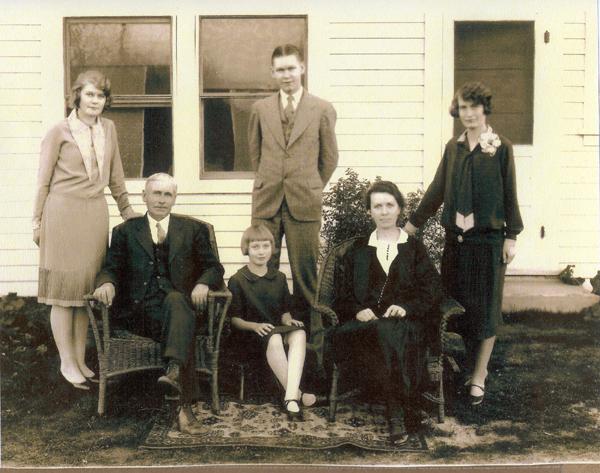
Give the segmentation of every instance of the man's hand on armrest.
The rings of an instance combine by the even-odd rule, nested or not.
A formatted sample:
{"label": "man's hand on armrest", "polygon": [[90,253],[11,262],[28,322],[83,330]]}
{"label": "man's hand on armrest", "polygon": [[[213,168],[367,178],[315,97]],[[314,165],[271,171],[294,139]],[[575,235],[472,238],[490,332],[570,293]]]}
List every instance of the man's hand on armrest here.
{"label": "man's hand on armrest", "polygon": [[115,296],[115,287],[111,282],[107,282],[96,288],[93,294],[94,298],[101,302],[107,306],[110,306]]}
{"label": "man's hand on armrest", "polygon": [[209,286],[204,284],[198,283],[194,288],[191,294],[192,304],[193,302],[194,307],[200,309],[204,310],[206,306],[207,300],[208,298]]}

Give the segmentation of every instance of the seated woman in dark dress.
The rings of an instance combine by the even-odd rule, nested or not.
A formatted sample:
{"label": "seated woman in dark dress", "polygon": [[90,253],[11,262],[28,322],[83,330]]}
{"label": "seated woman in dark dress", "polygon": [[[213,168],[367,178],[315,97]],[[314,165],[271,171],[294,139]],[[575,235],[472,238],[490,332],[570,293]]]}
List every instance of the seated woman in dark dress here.
{"label": "seated woman in dark dress", "polygon": [[425,320],[443,296],[439,275],[430,260],[422,243],[409,236],[397,226],[404,207],[404,198],[394,183],[387,181],[377,181],[367,190],[365,204],[377,228],[371,235],[359,239],[338,262],[335,269],[335,300],[333,307],[338,315],[340,323],[332,332],[333,354],[335,359],[351,365],[356,381],[376,389],[368,391],[382,393],[386,403],[386,414],[390,430],[390,440],[397,445],[409,440],[404,420],[411,421],[418,405],[425,372]]}

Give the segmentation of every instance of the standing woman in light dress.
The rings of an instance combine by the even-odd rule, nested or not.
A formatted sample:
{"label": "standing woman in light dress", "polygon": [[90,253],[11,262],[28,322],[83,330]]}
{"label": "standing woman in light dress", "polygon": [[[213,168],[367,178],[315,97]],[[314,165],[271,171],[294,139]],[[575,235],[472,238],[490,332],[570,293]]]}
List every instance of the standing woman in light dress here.
{"label": "standing woman in light dress", "polygon": [[515,255],[516,238],[523,228],[517,197],[515,167],[512,144],[508,139],[495,133],[486,121],[492,110],[490,89],[479,82],[467,82],[455,93],[450,109],[450,115],[460,119],[465,131],[448,142],[435,176],[416,211],[411,215],[404,231],[413,235],[443,203],[442,224],[447,232],[442,262],[442,278],[447,292],[465,307],[466,312],[458,321],[458,332],[462,335],[466,349],[468,374],[466,382],[470,404],[477,405],[483,401],[489,362],[495,342],[497,327],[502,324],[501,303],[506,265],[512,261]]}
{"label": "standing woman in light dress", "polygon": [[85,365],[85,347],[89,321],[83,296],[93,291],[95,276],[102,266],[108,242],[109,215],[104,190],[107,184],[124,220],[136,215],[129,203],[114,122],[100,116],[110,105],[110,80],[98,71],[87,71],[80,74],[72,87],[70,99],[71,114],[52,127],[42,141],[33,218],[33,240],[40,248],[38,301],[52,306],[50,315],[51,327],[61,360],[60,370],[65,379],[76,388],[87,390],[86,380],[93,379],[94,373]]}

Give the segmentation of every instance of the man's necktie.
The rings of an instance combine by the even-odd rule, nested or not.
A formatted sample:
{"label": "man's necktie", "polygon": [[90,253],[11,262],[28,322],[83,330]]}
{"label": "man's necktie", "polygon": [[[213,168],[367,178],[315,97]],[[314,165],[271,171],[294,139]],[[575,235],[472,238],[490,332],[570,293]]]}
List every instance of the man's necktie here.
{"label": "man's necktie", "polygon": [[159,221],[156,225],[157,231],[157,242],[158,244],[162,244],[166,238],[166,234]]}
{"label": "man's necktie", "polygon": [[287,104],[284,110],[285,116],[289,124],[293,121],[294,113],[293,100],[293,96],[288,94],[287,99]]}
{"label": "man's necktie", "polygon": [[286,144],[289,140],[294,120],[294,115],[293,98],[290,94],[287,97],[287,104],[284,110],[284,114],[287,122],[285,129],[285,138]]}

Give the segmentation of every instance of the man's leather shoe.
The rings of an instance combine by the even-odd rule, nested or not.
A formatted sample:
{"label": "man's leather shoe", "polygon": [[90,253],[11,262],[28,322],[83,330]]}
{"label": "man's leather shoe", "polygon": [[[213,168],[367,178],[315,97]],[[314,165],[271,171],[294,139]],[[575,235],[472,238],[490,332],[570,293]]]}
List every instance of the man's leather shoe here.
{"label": "man's leather shoe", "polygon": [[398,446],[404,444],[408,441],[409,437],[405,425],[403,417],[393,417],[388,420],[390,432],[389,439],[391,444]]}
{"label": "man's leather shoe", "polygon": [[178,430],[182,433],[190,435],[201,435],[207,431],[198,420],[190,409],[189,412],[186,409],[182,408],[178,414],[177,425],[178,423]]}
{"label": "man's leather shoe", "polygon": [[178,362],[170,361],[167,367],[165,374],[158,379],[159,385],[163,386],[173,393],[181,394],[182,392],[181,384],[180,379],[180,366]]}

